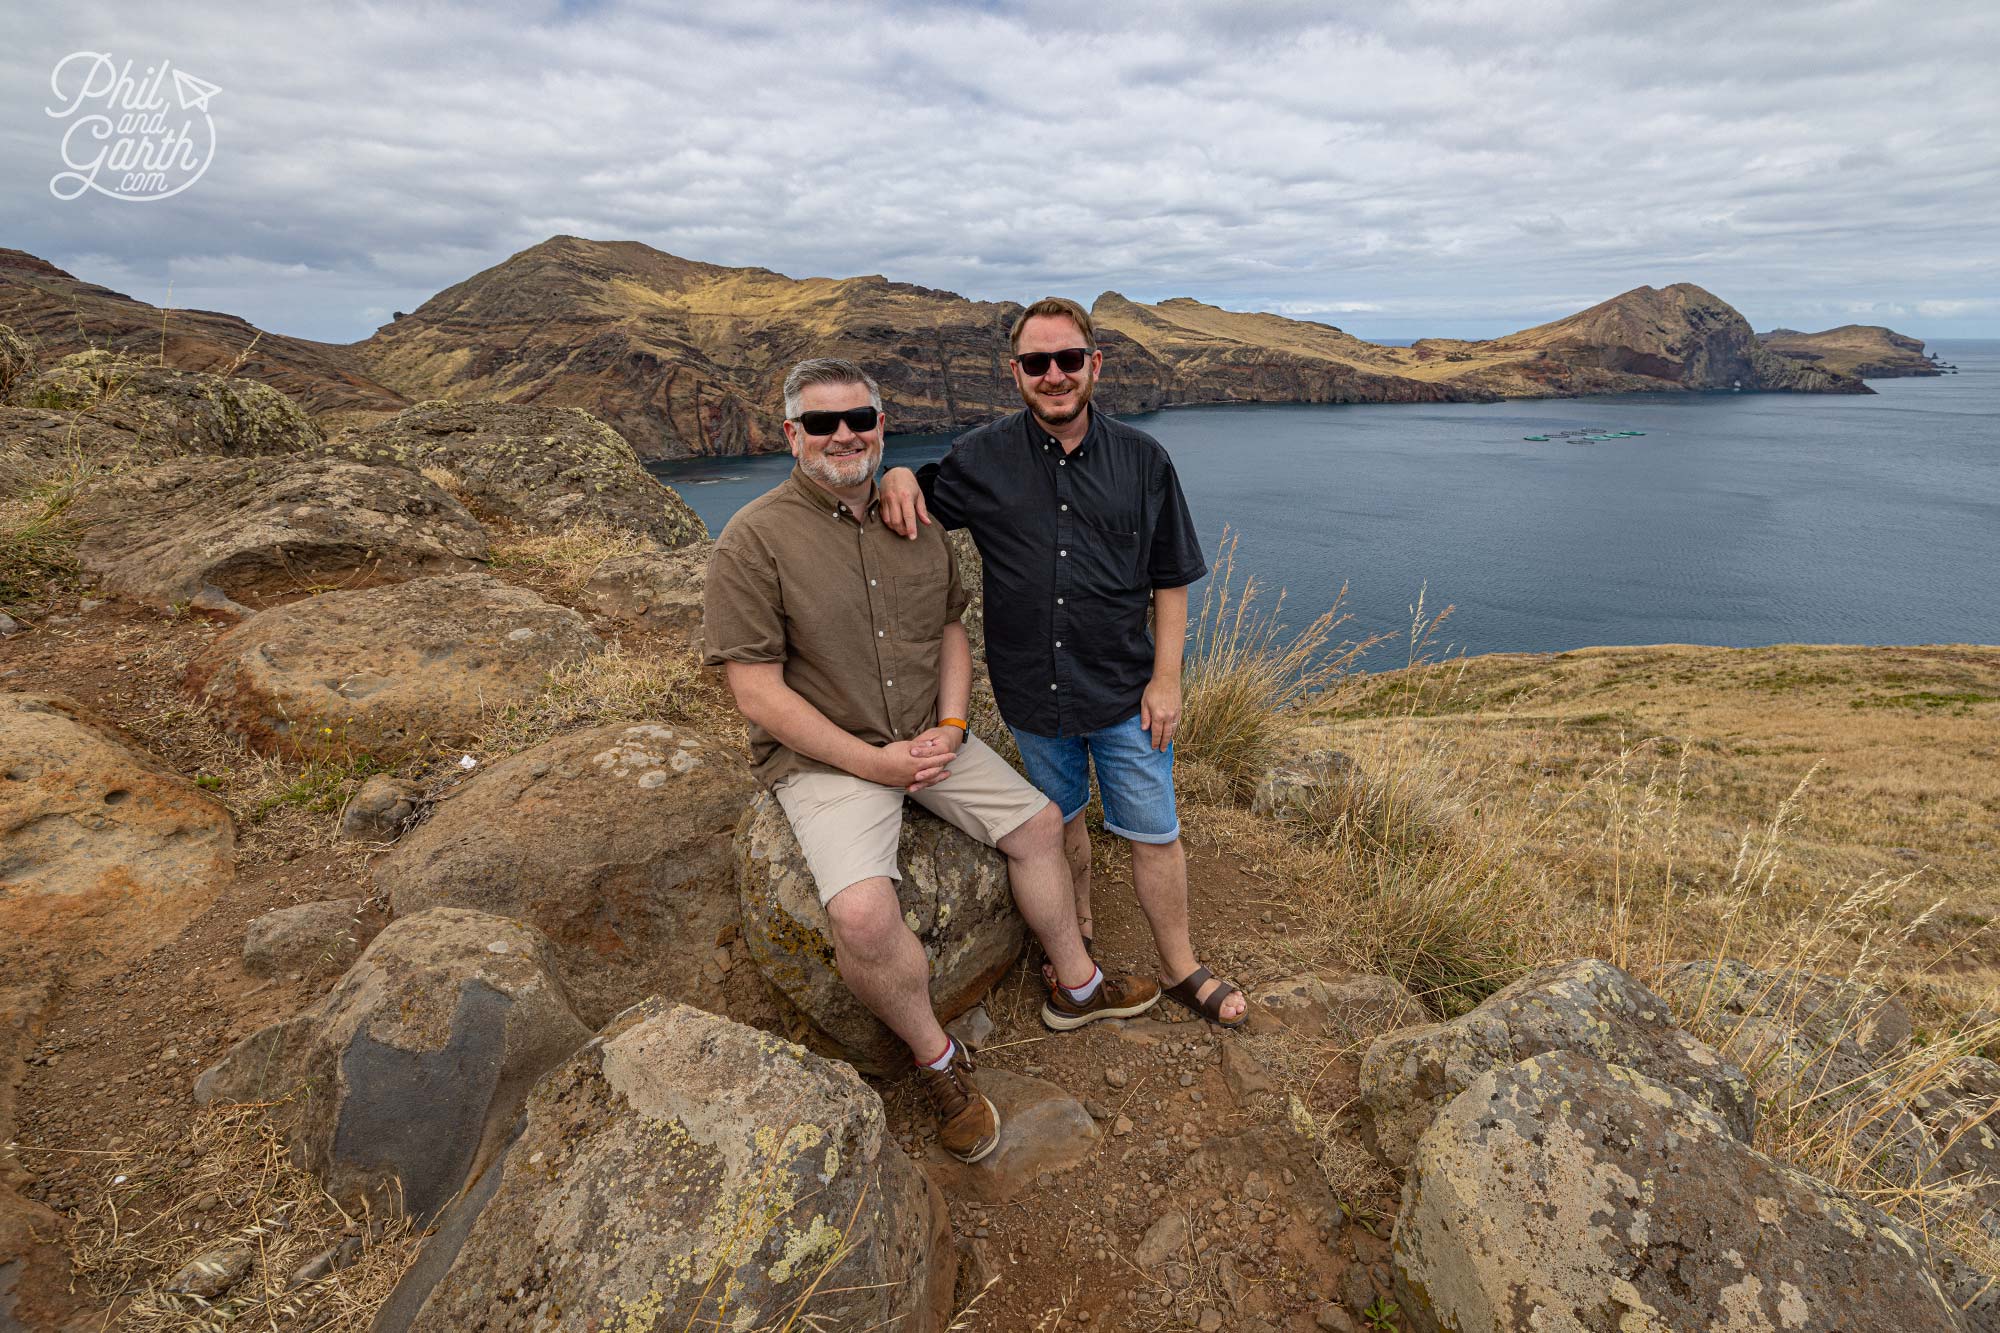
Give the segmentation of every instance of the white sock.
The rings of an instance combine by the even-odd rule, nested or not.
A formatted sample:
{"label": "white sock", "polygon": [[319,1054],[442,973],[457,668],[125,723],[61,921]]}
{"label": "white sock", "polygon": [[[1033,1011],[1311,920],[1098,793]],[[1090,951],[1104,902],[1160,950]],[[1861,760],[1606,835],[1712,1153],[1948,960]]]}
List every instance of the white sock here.
{"label": "white sock", "polygon": [[1102,971],[1093,965],[1093,974],[1083,987],[1076,988],[1062,987],[1066,995],[1076,1004],[1087,1003],[1097,992],[1102,982]]}
{"label": "white sock", "polygon": [[948,1067],[957,1049],[955,1040],[948,1038],[948,1043],[943,1054],[936,1062],[928,1064],[927,1068],[937,1071],[941,1071]]}

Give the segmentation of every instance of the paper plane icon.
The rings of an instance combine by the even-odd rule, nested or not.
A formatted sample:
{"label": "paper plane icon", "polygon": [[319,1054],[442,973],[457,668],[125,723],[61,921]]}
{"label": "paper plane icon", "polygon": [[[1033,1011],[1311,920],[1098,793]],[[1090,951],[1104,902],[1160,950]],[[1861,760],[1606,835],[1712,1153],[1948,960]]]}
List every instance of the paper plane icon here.
{"label": "paper plane icon", "polygon": [[209,99],[221,91],[220,87],[176,68],[172,70],[178,98],[182,109],[199,109],[207,112]]}

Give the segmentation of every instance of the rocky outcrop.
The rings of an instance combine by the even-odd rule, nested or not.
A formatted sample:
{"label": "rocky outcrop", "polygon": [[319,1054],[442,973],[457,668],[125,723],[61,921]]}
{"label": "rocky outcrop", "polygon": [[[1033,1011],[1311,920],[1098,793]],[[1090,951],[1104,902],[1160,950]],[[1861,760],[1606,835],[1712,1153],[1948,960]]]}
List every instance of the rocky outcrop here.
{"label": "rocky outcrop", "polygon": [[1676,1026],[1667,1005],[1623,971],[1597,960],[1582,960],[1533,970],[1457,1020],[1387,1033],[1369,1046],[1360,1077],[1363,1129],[1376,1153],[1392,1166],[1402,1167],[1439,1109],[1487,1071],[1547,1052],[1576,1051],[1601,1061],[1622,1065],[1684,1092],[1712,1110],[1734,1135],[1749,1141],[1757,1109],[1749,1079],[1721,1055]]}
{"label": "rocky outcrop", "polygon": [[1252,813],[1276,819],[1329,822],[1336,812],[1331,797],[1338,786],[1359,777],[1351,756],[1323,746],[1291,745],[1257,777],[1251,800]]}
{"label": "rocky outcrop", "polygon": [[[736,842],[736,875],[744,940],[758,969],[843,1055],[868,1072],[888,1072],[908,1064],[908,1050],[851,992],[839,975],[816,885],[781,805],[768,793],[761,793],[744,814]],[[1014,907],[1005,857],[918,807],[905,806],[898,857],[900,904],[930,963],[930,998],[940,1021],[949,1021],[979,1002],[996,979],[1019,955],[1026,940],[1026,928]]]}
{"label": "rocky outcrop", "polygon": [[397,921],[376,937],[331,992],[304,1011],[244,1039],[198,1080],[194,1093],[199,1104],[269,1102],[298,1162],[322,1176],[329,1191],[342,1200],[397,1201],[417,1218],[430,1219],[503,1145],[533,1081],[589,1038],[553,971],[553,956],[541,934],[519,922],[476,912],[442,909]]}
{"label": "rocky outcrop", "polygon": [[0,693],[0,953],[22,948],[42,953],[94,951],[111,958],[132,958],[171,938],[211,904],[234,876],[234,824],[224,807],[65,697],[50,694]]}
{"label": "rocky outcrop", "polygon": [[1702,960],[1671,967],[1659,980],[1658,991],[1690,1021],[1725,1029],[1747,1018],[1772,1021],[1821,1050],[1835,1050],[1870,1066],[1897,1053],[1909,1042],[1914,1028],[1905,1006],[1880,987],[1848,978],[1832,978],[1797,970],[1760,970],[1737,960]]}
{"label": "rocky outcrop", "polygon": [[1776,355],[1837,374],[1862,378],[1931,377],[1943,373],[1924,351],[1925,343],[1881,326],[1849,325],[1812,333],[1780,328],[1758,335],[1763,345]]}
{"label": "rocky outcrop", "polygon": [[628,442],[603,422],[576,408],[518,404],[425,401],[388,420],[341,434],[327,448],[364,463],[448,472],[461,494],[473,507],[515,525],[549,533],[582,523],[596,523],[640,535],[670,549],[706,541],[707,529],[675,492],[647,475]]}
{"label": "rocky outcrop", "polygon": [[699,634],[701,628],[708,548],[703,547],[682,551],[613,557],[600,563],[587,581],[581,601],[597,614],[636,624],[646,629],[678,633],[691,638]]}
{"label": "rocky outcrop", "polygon": [[251,609],[323,587],[355,588],[468,569],[489,553],[485,531],[459,503],[426,478],[408,471],[333,460],[183,459],[109,479],[89,492],[79,516],[85,531],[78,558],[108,592],[161,608],[190,601],[208,589]]}
{"label": "rocky outcrop", "polygon": [[947,1322],[956,1261],[941,1198],[888,1137],[881,1100],[850,1069],[753,1030],[687,1007],[651,1000],[628,1011],[536,1087],[526,1106],[525,1127],[506,1155],[443,1225],[374,1325],[379,1333],[516,1332],[545,1328],[819,1327],[936,1333]]}
{"label": "rocky outcrop", "polygon": [[474,738],[503,707],[534,700],[550,671],[596,654],[602,646],[577,613],[480,572],[423,578],[387,587],[325,594],[260,612],[211,644],[190,664],[185,685],[191,695],[206,702],[225,729],[259,751],[344,759],[365,753],[383,761],[432,743],[460,743]]}
{"label": "rocky outcrop", "polygon": [[[439,804],[430,818],[375,864],[375,882],[399,917],[445,905],[491,912],[531,923],[554,941],[565,983],[592,1025],[651,994],[745,1015],[743,1006],[762,1001],[753,976],[722,987],[704,978],[704,964],[735,933],[736,905],[730,854],[732,830],[753,788],[740,754],[682,729],[644,723],[607,725],[564,736],[508,757],[472,778]],[[747,992],[732,1004],[730,990]]]}
{"label": "rocky outcrop", "polygon": [[144,458],[164,458],[190,454],[269,455],[297,453],[321,443],[321,434],[302,409],[287,396],[258,381],[139,362],[104,351],[83,351],[62,358],[14,389],[14,399],[24,407],[82,414],[99,424],[128,434],[130,452]]}
{"label": "rocky outcrop", "polygon": [[1576,1051],[1555,1051],[1484,1071],[1445,1107],[1415,1148],[1394,1237],[1396,1281],[1402,1311],[1418,1330],[1644,1329],[1956,1330],[1961,1324],[1924,1259],[1923,1240],[1880,1212],[1750,1148],[1734,1129],[1681,1089]]}

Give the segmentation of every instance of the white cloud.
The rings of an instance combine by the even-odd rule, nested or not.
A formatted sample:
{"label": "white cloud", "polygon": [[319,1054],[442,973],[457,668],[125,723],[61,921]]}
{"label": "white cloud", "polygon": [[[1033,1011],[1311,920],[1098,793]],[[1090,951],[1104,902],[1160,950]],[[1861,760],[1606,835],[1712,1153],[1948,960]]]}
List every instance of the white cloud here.
{"label": "white cloud", "polygon": [[[642,241],[694,258],[809,274],[875,273],[988,298],[1103,291],[1376,320],[1535,322],[1639,284],[1694,280],[1739,305],[1760,328],[1864,305],[2000,332],[2000,266],[1991,221],[2000,207],[1992,125],[1999,121],[2000,12],[1982,4],[1420,3],[1339,17],[1312,5],[1140,4],[1102,10],[1046,0],[961,7],[755,0],[697,15],[688,6],[508,4],[245,9],[201,2],[147,9],[98,1],[35,10],[0,56],[0,239],[148,299],[228,309],[279,331],[341,340],[555,231]],[[217,83],[218,159],[196,188],[159,204],[53,200],[54,134],[41,110],[54,60],[80,47],[164,58]]]}

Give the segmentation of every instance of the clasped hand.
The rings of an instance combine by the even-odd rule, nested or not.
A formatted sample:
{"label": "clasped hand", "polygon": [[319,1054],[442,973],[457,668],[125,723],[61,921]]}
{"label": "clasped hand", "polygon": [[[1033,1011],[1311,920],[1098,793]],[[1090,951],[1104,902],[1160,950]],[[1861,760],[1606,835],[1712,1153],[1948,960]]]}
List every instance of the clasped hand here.
{"label": "clasped hand", "polygon": [[893,741],[878,747],[880,770],[876,780],[885,785],[898,786],[913,794],[944,780],[963,740],[962,733],[955,727],[935,727],[908,741]]}

